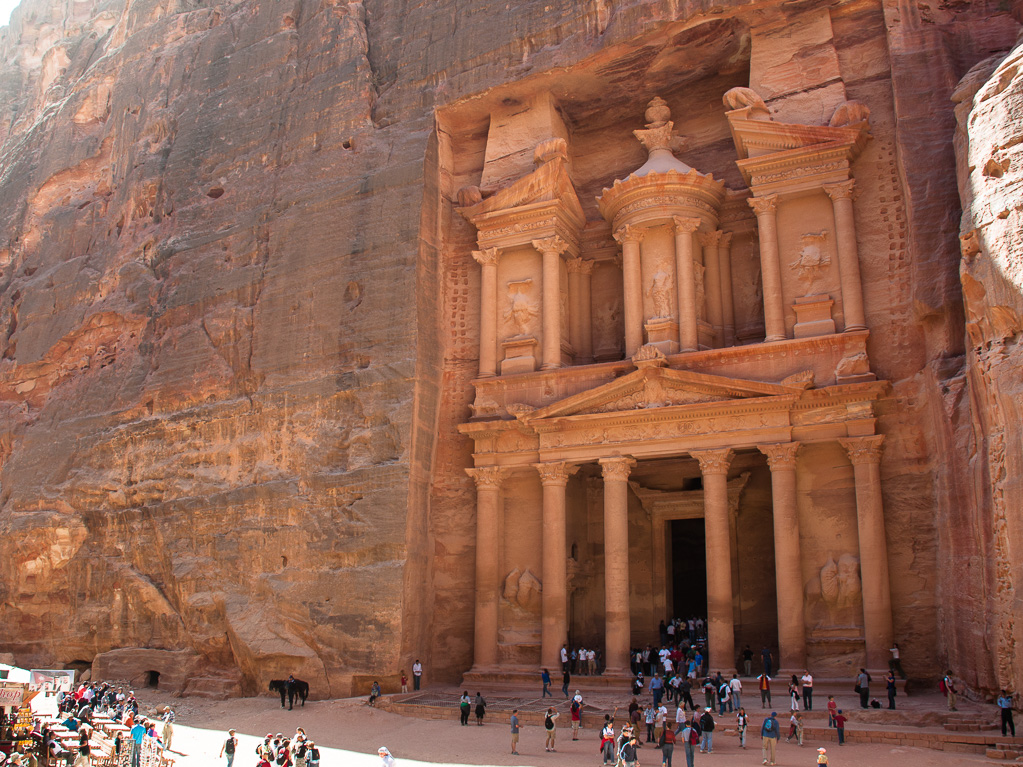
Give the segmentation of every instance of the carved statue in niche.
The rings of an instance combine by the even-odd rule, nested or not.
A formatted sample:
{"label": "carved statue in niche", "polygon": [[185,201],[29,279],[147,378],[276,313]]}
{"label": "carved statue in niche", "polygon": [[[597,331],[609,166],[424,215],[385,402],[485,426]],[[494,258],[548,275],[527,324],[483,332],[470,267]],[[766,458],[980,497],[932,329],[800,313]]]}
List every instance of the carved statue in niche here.
{"label": "carved statue in niche", "polygon": [[846,627],[858,626],[862,620],[862,590],[859,558],[849,553],[844,553],[836,560],[830,555],[820,570],[818,577],[808,585],[806,592],[806,605],[809,614],[815,626]]}
{"label": "carved statue in niche", "polygon": [[597,332],[597,337],[601,339],[599,346],[602,349],[613,349],[621,352],[622,346],[622,340],[620,330],[622,318],[622,309],[620,301],[616,299],[615,301],[602,305],[594,312],[594,325]]}
{"label": "carved statue in niche", "polygon": [[530,299],[529,292],[533,280],[527,279],[508,283],[509,306],[504,316],[506,320],[510,319],[520,336],[525,336],[529,334],[529,327],[531,323],[539,314],[538,304]]}
{"label": "carved statue in niche", "polygon": [[523,572],[519,568],[515,568],[505,578],[502,594],[505,600],[514,605],[523,609],[533,611],[538,610],[541,602],[542,584],[531,572],[528,568]]}
{"label": "carved statue in niche", "polygon": [[870,372],[868,358],[865,352],[860,351],[856,353],[842,358],[836,366],[836,376],[843,377],[853,376],[866,374]]}
{"label": "carved statue in niche", "polygon": [[809,294],[813,291],[810,286],[828,269],[831,263],[830,257],[821,247],[827,236],[827,230],[815,233],[808,233],[801,235],[802,248],[799,252],[797,258],[789,265],[798,271],[799,278],[809,283],[807,289]]}
{"label": "carved statue in niche", "polygon": [[648,292],[654,306],[654,319],[671,319],[671,297],[673,289],[673,281],[671,275],[665,271],[660,269],[653,275],[652,284]]}

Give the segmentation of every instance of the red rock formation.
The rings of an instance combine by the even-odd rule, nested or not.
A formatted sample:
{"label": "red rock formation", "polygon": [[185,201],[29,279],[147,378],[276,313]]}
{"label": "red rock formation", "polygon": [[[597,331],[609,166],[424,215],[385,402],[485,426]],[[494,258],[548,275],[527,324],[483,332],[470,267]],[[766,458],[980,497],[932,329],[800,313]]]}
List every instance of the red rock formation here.
{"label": "red rock formation", "polygon": [[[474,490],[464,472],[472,445],[454,430],[467,416],[478,346],[477,270],[465,259],[473,233],[451,210],[458,187],[478,183],[490,112],[546,89],[572,94],[571,127],[580,148],[577,185],[588,206],[617,169],[602,165],[602,144],[627,140],[635,116],[654,92],[687,93],[696,140],[691,156],[741,187],[719,100],[728,87],[752,84],[776,114],[822,125],[847,98],[870,105],[875,137],[862,158],[876,215],[869,228],[889,245],[864,255],[864,279],[888,295],[866,308],[872,325],[871,358],[896,386],[882,417],[890,446],[883,465],[896,610],[896,631],[913,675],[933,676],[947,659],[983,688],[1005,679],[1023,687],[1018,664],[980,642],[985,611],[1003,628],[1018,608],[998,591],[1022,560],[1004,516],[1019,472],[986,460],[990,450],[1020,455],[1008,380],[1017,369],[1006,351],[1021,282],[1008,275],[996,288],[980,258],[963,272],[971,341],[964,373],[951,136],[953,85],[976,62],[1010,47],[1018,26],[996,2],[950,3],[868,0],[788,6],[774,2],[476,3],[471,8],[385,2],[226,3],[76,2],[26,1],[0,39],[0,484],[0,646],[26,665],[101,661],[105,669],[195,663],[196,676],[167,675],[193,691],[264,689],[268,680],[291,672],[311,682],[314,696],[346,694],[370,677],[391,678],[421,656],[429,674],[454,678],[471,662]],[[989,545],[1003,558],[998,574],[974,578],[944,565],[986,555]],[[967,232],[1019,225],[972,209]],[[958,470],[969,465],[996,489],[990,497]],[[982,518],[992,523],[960,540],[961,523]],[[642,148],[629,146],[620,164],[634,168]],[[981,236],[978,253],[1009,255]],[[993,187],[1016,178],[1011,161]]]}

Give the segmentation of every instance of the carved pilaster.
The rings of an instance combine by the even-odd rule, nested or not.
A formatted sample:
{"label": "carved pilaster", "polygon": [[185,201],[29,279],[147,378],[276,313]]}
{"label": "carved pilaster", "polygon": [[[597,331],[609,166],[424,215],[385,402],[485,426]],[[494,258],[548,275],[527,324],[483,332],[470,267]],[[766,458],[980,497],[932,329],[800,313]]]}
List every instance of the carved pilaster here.
{"label": "carved pilaster", "polygon": [[543,332],[542,355],[542,369],[553,369],[561,366],[561,314],[560,255],[568,249],[568,243],[560,237],[556,236],[534,240],[532,244],[542,255],[542,322]]}
{"label": "carved pilaster", "polygon": [[643,293],[641,271],[641,254],[640,245],[645,235],[645,230],[631,225],[624,225],[614,232],[614,237],[622,245],[625,336],[626,356],[631,357],[643,344]]}
{"label": "carved pilaster", "polygon": [[784,340],[786,336],[784,316],[784,302],[779,254],[776,214],[778,195],[751,198],[748,203],[756,214],[758,221],[765,321],[767,333],[766,341]]}

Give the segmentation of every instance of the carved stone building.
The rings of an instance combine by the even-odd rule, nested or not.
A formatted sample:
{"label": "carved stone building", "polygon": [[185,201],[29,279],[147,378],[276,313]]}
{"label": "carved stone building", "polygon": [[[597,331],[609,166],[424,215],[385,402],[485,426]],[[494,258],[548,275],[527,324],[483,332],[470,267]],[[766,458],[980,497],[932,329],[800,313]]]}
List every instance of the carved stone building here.
{"label": "carved stone building", "polygon": [[[711,665],[734,668],[737,643],[778,644],[781,667],[846,673],[851,666],[885,667],[894,634],[880,468],[884,435],[877,430],[877,407],[891,389],[871,371],[854,201],[856,159],[870,139],[869,109],[856,101],[839,104],[827,126],[791,124],[774,119],[753,89],[738,87],[723,95],[744,189],[735,190],[675,157],[686,141],[675,133],[669,105],[659,96],[648,103],[645,128],[634,132],[649,154],[645,163],[600,193],[595,216],[587,217],[570,177],[570,142],[554,135],[537,143],[533,170],[485,196],[475,187],[461,190],[459,212],[476,228],[481,275],[479,368],[471,419],[459,429],[474,440],[472,476],[477,487],[474,672],[557,665],[563,642],[598,644],[610,672],[627,672],[629,649],[655,639],[658,622],[673,615],[707,614]],[[824,465],[830,474],[826,523],[817,497],[807,486]],[[762,301],[735,292],[733,274],[762,285]],[[522,601],[522,575],[542,579],[541,599]],[[555,121],[553,101],[537,106]]]}

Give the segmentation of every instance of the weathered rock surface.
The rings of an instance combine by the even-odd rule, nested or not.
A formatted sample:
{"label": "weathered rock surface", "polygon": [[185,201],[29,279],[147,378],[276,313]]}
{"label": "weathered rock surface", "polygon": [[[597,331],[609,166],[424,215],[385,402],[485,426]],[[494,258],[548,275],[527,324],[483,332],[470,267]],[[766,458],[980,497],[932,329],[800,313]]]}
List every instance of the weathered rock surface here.
{"label": "weathered rock surface", "polygon": [[[734,85],[752,85],[787,119],[821,123],[847,98],[870,105],[875,138],[864,155],[875,217],[865,225],[890,248],[863,254],[869,306],[872,360],[895,387],[882,422],[889,439],[883,471],[893,572],[896,629],[913,675],[932,676],[947,661],[979,688],[1023,681],[1009,646],[1021,544],[1006,515],[1019,505],[1019,220],[1016,154],[1019,78],[972,113],[967,164],[975,164],[964,232],[979,230],[977,256],[963,269],[970,347],[964,354],[952,137],[951,88],[976,62],[1009,49],[1019,26],[999,3],[810,2],[610,2],[482,3],[298,0],[290,3],[27,0],[0,38],[0,642],[24,665],[101,661],[123,673],[170,672],[181,656],[229,689],[255,691],[288,672],[311,682],[314,696],[346,694],[369,676],[392,678],[421,656],[430,675],[455,677],[471,663],[474,491],[464,472],[472,446],[455,429],[467,417],[478,346],[477,272],[462,260],[472,235],[452,211],[455,190],[479,179],[491,111],[545,89],[571,102],[569,128],[585,149],[576,184],[588,205],[619,169],[601,166],[601,146],[627,140],[640,106],[658,91],[691,94],[692,158],[740,187],[719,96]],[[998,647],[982,642],[987,610],[1001,631]],[[640,149],[629,144],[620,163],[636,168]],[[999,139],[996,104],[1012,118]]]}

